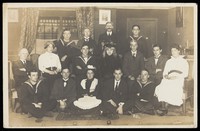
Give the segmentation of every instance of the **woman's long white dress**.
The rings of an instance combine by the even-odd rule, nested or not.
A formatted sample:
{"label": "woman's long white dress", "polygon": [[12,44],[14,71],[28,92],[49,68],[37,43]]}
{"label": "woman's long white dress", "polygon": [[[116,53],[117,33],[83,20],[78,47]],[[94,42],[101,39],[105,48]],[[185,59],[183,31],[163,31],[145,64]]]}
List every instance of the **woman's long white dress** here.
{"label": "woman's long white dress", "polygon": [[[188,64],[187,60],[185,59],[181,56],[180,56],[176,58],[172,57],[167,61],[163,72],[163,78],[160,84],[156,87],[155,92],[155,96],[157,96],[158,100],[161,101],[166,102],[172,105],[180,106],[183,102],[182,97],[183,94],[184,78],[188,76],[189,65]],[[173,76],[177,76],[177,78],[172,80],[171,80],[164,78],[165,75]],[[181,72],[183,73],[180,73]]]}

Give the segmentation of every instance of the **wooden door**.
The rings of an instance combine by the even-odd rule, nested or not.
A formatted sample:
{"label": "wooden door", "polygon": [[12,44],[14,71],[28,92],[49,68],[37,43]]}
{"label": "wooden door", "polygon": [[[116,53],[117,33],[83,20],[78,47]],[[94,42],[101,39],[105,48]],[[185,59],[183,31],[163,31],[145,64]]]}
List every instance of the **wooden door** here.
{"label": "wooden door", "polygon": [[148,46],[148,56],[153,56],[152,47],[152,45],[157,44],[157,19],[145,18],[128,18],[127,21],[127,36],[133,35],[132,34],[132,25],[135,25],[136,24],[140,26],[140,35],[141,35],[146,39]]}

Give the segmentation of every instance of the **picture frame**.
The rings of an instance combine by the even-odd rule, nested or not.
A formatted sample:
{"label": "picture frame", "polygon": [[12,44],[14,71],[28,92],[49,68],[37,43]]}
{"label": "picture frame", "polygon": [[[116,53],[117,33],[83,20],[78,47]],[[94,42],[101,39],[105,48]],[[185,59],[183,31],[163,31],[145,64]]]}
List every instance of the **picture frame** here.
{"label": "picture frame", "polygon": [[9,9],[8,12],[8,22],[18,22],[18,9]]}
{"label": "picture frame", "polygon": [[99,24],[105,24],[110,21],[111,21],[111,10],[99,10]]}
{"label": "picture frame", "polygon": [[183,7],[176,7],[176,27],[179,27],[177,28],[182,27],[183,27]]}

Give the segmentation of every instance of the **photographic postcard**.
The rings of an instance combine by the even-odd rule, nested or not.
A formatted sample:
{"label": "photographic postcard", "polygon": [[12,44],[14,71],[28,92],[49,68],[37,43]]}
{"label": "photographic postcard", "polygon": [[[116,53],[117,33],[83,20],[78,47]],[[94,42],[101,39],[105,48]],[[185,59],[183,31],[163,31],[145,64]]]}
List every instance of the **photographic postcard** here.
{"label": "photographic postcard", "polygon": [[[197,5],[194,3],[30,3],[4,3],[3,6],[3,124],[4,128],[196,128],[197,126]],[[34,117],[29,118],[27,114],[22,114],[13,112],[13,101],[17,96],[14,86],[14,80],[12,72],[12,62],[18,59],[18,50],[23,47],[27,47],[32,52],[29,54],[34,54],[41,55],[44,51],[44,43],[47,41],[53,41],[58,38],[55,33],[61,34],[60,30],[62,30],[65,26],[60,18],[65,18],[67,14],[74,20],[72,30],[80,34],[81,28],[88,26],[92,27],[92,34],[96,42],[98,42],[99,35],[105,32],[105,23],[112,20],[114,29],[122,43],[132,34],[132,25],[136,24],[140,26],[140,32],[143,38],[147,41],[149,50],[147,51],[152,51],[152,47],[155,44],[161,44],[163,48],[162,53],[170,56],[170,52],[169,48],[172,43],[178,43],[182,48],[182,55],[185,55],[189,65],[189,72],[188,79],[192,79],[194,81],[191,91],[192,94],[190,99],[186,100],[186,114],[182,114],[184,107],[171,107],[176,111],[165,116],[150,115],[142,113],[129,115],[119,115],[119,119],[114,120],[106,119],[81,119],[61,120],[63,121],[56,120],[58,113],[55,113],[53,118],[44,117],[42,123],[36,123]],[[56,26],[52,28],[53,23],[51,23],[44,28],[45,23],[39,27],[38,23],[39,16],[51,19],[55,17]],[[77,9],[86,7],[79,15],[85,23],[78,21]],[[29,32],[24,32],[28,30],[23,24],[30,24]],[[73,35],[77,35],[73,41],[79,41],[78,34]],[[91,6],[95,10],[86,10]],[[22,44],[26,39],[30,39],[30,41]],[[35,45],[30,45],[31,41]],[[32,36],[28,38],[27,35],[31,35]],[[150,55],[154,54],[152,52],[148,54]],[[27,12],[28,16],[24,17]],[[47,32],[49,34],[41,34]],[[84,17],[81,15],[87,15]],[[89,17],[90,15],[95,17]],[[193,84],[189,84],[190,87]]]}

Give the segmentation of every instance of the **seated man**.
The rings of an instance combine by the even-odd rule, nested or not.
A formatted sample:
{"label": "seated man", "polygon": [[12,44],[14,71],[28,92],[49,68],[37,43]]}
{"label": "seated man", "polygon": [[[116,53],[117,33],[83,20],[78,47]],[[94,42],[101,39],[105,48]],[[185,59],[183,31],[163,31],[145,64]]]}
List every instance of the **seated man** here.
{"label": "seated man", "polygon": [[145,69],[144,68],[141,72],[140,77],[137,81],[131,88],[130,86],[129,93],[129,100],[124,104],[123,109],[129,110],[132,109],[132,114],[140,112],[150,114],[154,114],[154,106],[153,108],[154,102],[154,95],[155,87],[156,87],[154,83],[153,82],[149,80],[149,74],[147,70]]}
{"label": "seated man", "polygon": [[31,69],[28,73],[29,80],[28,80],[22,84],[21,88],[21,92],[20,97],[22,101],[22,108],[26,113],[30,113],[32,116],[37,118],[36,121],[36,122],[40,122],[42,121],[42,117],[47,116],[52,116],[52,114],[47,111],[49,111],[53,109],[55,103],[54,103],[48,99],[47,88],[43,81],[38,79],[38,71],[34,69]]}
{"label": "seated man", "polygon": [[[27,71],[31,68],[32,68],[33,65],[32,64],[29,60],[27,60],[29,54],[27,49],[26,48],[22,48],[19,52],[18,57],[19,55],[19,60],[13,62],[12,70],[13,72],[15,83],[15,88],[17,92],[18,96],[20,92],[21,91],[19,91],[21,87],[22,83],[24,83],[27,79],[28,81],[28,76]],[[19,111],[20,107],[20,102],[19,98],[16,98],[15,103],[17,105],[14,105],[15,107],[14,111],[17,112]]]}
{"label": "seated man", "polygon": [[127,101],[128,97],[128,89],[127,82],[123,79],[122,78],[123,73],[122,72],[121,68],[116,68],[114,71],[113,76],[114,74],[114,78],[112,78],[104,82],[103,86],[102,95],[102,101],[103,99],[102,106],[102,111],[103,111],[102,115],[111,118],[111,119],[118,118],[118,113],[121,114],[123,114],[123,109],[122,111],[123,104]]}
{"label": "seated man", "polygon": [[98,66],[96,57],[90,55],[89,52],[89,46],[87,44],[83,44],[85,45],[82,45],[81,50],[81,55],[75,58],[73,64],[74,71],[73,73],[75,74],[76,78],[76,83],[80,83],[80,81],[86,77],[85,75],[87,70],[87,66],[89,65],[93,65],[97,70],[96,71],[96,75],[97,77],[99,68]]}
{"label": "seated man", "polygon": [[76,85],[75,81],[71,78],[69,78],[70,74],[70,70],[68,68],[64,68],[61,73],[62,77],[62,78],[57,79],[54,83],[50,98],[50,99],[54,99],[52,100],[57,101],[57,105],[56,107],[59,112],[62,111],[67,112],[65,111],[69,111],[70,108],[73,103],[76,99]]}
{"label": "seated man", "polygon": [[163,77],[163,72],[166,62],[168,59],[167,57],[161,54],[162,51],[161,46],[157,45],[153,45],[153,50],[154,56],[147,59],[147,62],[145,63],[145,67],[149,72],[150,77],[149,79],[155,82],[156,85],[160,84],[161,81]]}
{"label": "seated man", "polygon": [[130,42],[130,49],[132,49],[128,51],[125,55],[123,61],[122,67],[124,74],[124,75],[127,79],[127,82],[129,87],[133,86],[133,85],[136,81],[142,69],[144,69],[144,58],[143,54],[138,51],[138,45],[137,41],[133,41],[135,40],[131,41]]}

